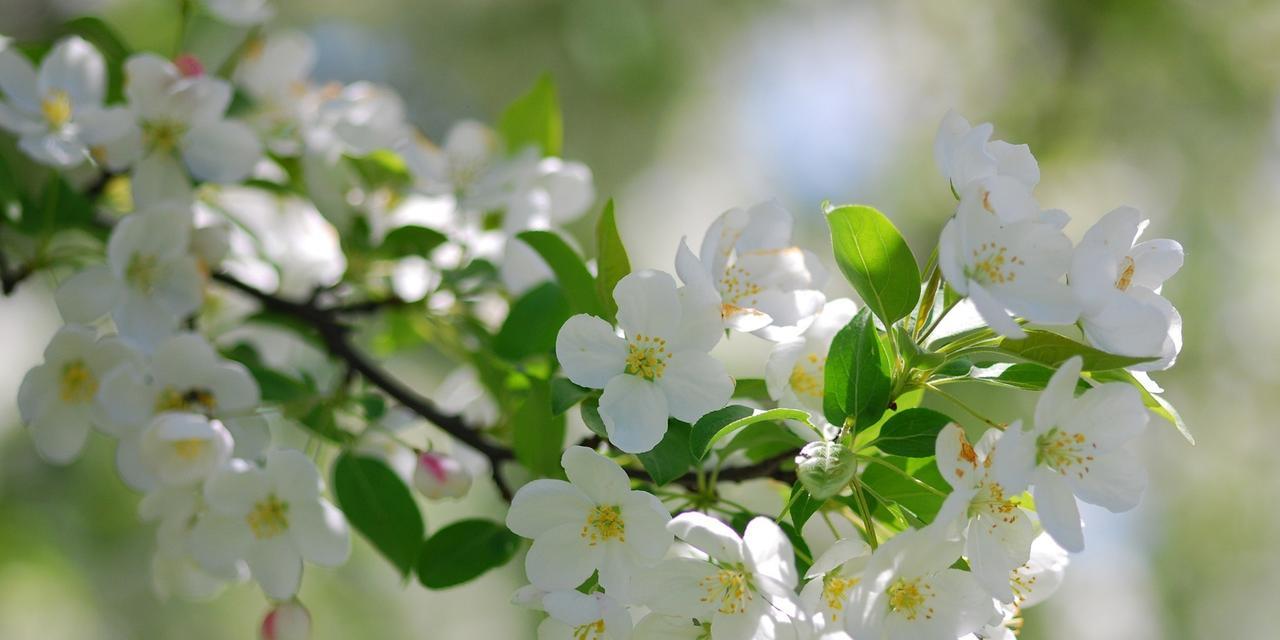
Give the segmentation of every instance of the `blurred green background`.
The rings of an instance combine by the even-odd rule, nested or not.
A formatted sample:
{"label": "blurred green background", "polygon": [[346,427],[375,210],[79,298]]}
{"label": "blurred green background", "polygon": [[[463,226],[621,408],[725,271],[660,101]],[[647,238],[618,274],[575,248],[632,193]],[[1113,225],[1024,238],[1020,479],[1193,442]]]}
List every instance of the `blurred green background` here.
{"label": "blurred green background", "polygon": [[[1147,237],[1175,237],[1186,246],[1187,266],[1165,289],[1184,317],[1186,345],[1176,369],[1157,375],[1200,441],[1194,448],[1162,425],[1143,439],[1153,484],[1140,508],[1120,516],[1086,509],[1088,550],[1075,561],[1059,596],[1029,613],[1023,639],[1273,638],[1275,595],[1280,592],[1280,473],[1276,473],[1280,372],[1275,237],[1280,236],[1280,155],[1276,123],[1280,68],[1280,3],[1257,0],[1079,0],[921,3],[634,0],[281,0],[276,24],[298,27],[317,39],[321,80],[388,82],[406,97],[414,121],[436,139],[459,117],[490,119],[544,69],[553,72],[562,91],[568,155],[593,167],[600,193],[617,197],[621,231],[637,265],[669,269],[680,236],[699,238],[707,222],[726,208],[776,196],[796,214],[807,241],[826,252],[820,201],[873,203],[897,221],[919,255],[927,255],[953,203],[932,162],[931,141],[939,118],[952,106],[974,121],[995,121],[997,137],[1030,144],[1042,166],[1040,201],[1071,212],[1073,238],[1115,205],[1136,205],[1153,220]],[[87,458],[66,469],[40,463],[16,417],[16,386],[58,324],[47,283],[33,282],[0,304],[5,363],[0,368],[0,639],[248,638],[266,606],[254,586],[236,587],[212,603],[159,602],[149,592],[147,568],[153,533],[134,516],[137,499],[114,477],[108,443],[95,440]],[[360,541],[352,562],[339,570],[308,569],[301,596],[314,611],[318,638],[530,638],[537,618],[506,603],[521,579],[519,563],[445,593],[404,584]],[[0,7],[0,34],[39,39],[68,16],[95,12],[119,28],[132,47],[172,51],[178,0],[6,0]],[[427,507],[430,529],[472,512],[501,517],[501,507],[487,487],[463,503]],[[1000,418],[1024,416],[1034,398],[1004,391],[977,399]],[[762,346],[748,344],[727,355],[740,376],[762,366]]]}

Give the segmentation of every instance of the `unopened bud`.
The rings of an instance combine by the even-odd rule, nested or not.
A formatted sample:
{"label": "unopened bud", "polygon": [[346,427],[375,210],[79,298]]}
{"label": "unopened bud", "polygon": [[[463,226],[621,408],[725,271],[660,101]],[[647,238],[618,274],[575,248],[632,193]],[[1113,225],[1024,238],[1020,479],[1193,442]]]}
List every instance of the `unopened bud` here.
{"label": "unopened bud", "polygon": [[299,602],[295,600],[287,602],[280,603],[267,614],[261,623],[260,636],[262,640],[307,640],[311,634],[311,619],[308,610]]}
{"label": "unopened bud", "polygon": [[188,53],[183,53],[174,58],[173,63],[181,75],[188,78],[198,77],[204,74],[204,66],[195,55]]}
{"label": "unopened bud", "polygon": [[798,478],[813,499],[824,500],[837,494],[850,483],[856,471],[856,462],[854,454],[847,447],[835,442],[814,442],[805,446],[796,458]]}
{"label": "unopened bud", "polygon": [[420,453],[414,471],[413,481],[416,488],[429,499],[460,498],[468,492],[472,483],[471,474],[454,457],[432,452]]}

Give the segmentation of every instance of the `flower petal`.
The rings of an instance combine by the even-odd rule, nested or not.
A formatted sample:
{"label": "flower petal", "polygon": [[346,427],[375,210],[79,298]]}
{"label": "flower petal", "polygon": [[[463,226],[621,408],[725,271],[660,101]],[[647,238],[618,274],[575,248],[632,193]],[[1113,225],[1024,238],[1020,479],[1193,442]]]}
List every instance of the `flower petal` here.
{"label": "flower petal", "polygon": [[668,361],[664,374],[656,381],[666,398],[667,409],[670,415],[680,420],[692,423],[707,413],[722,408],[727,404],[733,393],[733,381],[726,373],[723,364],[709,354],[696,351],[682,351],[674,354]]}
{"label": "flower petal", "polygon": [[303,452],[293,449],[282,449],[269,452],[266,459],[265,474],[279,497],[289,502],[306,503],[313,503],[319,499],[323,482],[314,463]]}
{"label": "flower petal", "polygon": [[1033,495],[1042,526],[1060,546],[1070,552],[1079,552],[1084,550],[1083,532],[1077,503],[1070,486],[1064,478],[1052,471],[1040,467],[1035,474]]}
{"label": "flower petal", "polygon": [[537,479],[521,487],[514,497],[507,515],[506,524],[511,531],[525,538],[536,538],[549,530],[568,523],[585,523],[588,512],[594,505],[581,489],[567,482],[553,479]]}
{"label": "flower petal", "polygon": [[345,563],[349,557],[351,549],[349,528],[342,512],[329,502],[323,499],[316,502],[291,504],[289,515],[289,531],[298,550],[305,559],[311,562],[326,566],[335,566]]}
{"label": "flower petal", "polygon": [[654,336],[670,339],[676,336],[679,319],[679,300],[674,279],[666,273],[647,269],[630,273],[619,281],[612,293],[618,306],[617,321],[629,339],[639,335]]}
{"label": "flower petal", "polygon": [[223,120],[195,126],[185,134],[181,145],[183,158],[192,175],[202,181],[218,183],[232,183],[240,181],[249,175],[255,163],[262,155],[262,147],[252,130],[242,123]]}
{"label": "flower petal", "polygon": [[742,538],[749,564],[757,574],[772,578],[782,583],[789,589],[794,589],[797,583],[797,576],[791,543],[778,525],[768,518],[758,517],[749,522]]}
{"label": "flower petal", "polygon": [[640,560],[655,563],[662,558],[672,544],[672,533],[666,528],[671,519],[669,512],[654,495],[641,491],[630,491],[622,500],[621,504],[623,520],[626,528],[626,544]]}
{"label": "flower petal", "polygon": [[677,537],[696,548],[706,553],[718,562],[734,564],[744,562],[743,541],[734,530],[724,523],[699,512],[685,512],[672,519],[667,528]]}
{"label": "flower petal", "polygon": [[546,531],[536,538],[526,557],[526,575],[533,584],[548,591],[574,589],[589,577],[600,563],[603,547],[589,545],[581,533],[582,523],[570,522]]}
{"label": "flower petal", "polygon": [[604,388],[612,378],[624,372],[627,355],[627,342],[616,335],[608,323],[594,316],[580,314],[571,317],[562,326],[556,339],[556,355],[567,377],[577,385],[593,388]]}
{"label": "flower petal", "polygon": [[287,536],[278,536],[270,539],[259,541],[251,545],[246,559],[248,563],[253,579],[258,582],[267,596],[277,600],[287,600],[295,595],[300,585],[303,563],[300,555]]}
{"label": "flower petal", "polygon": [[60,40],[42,61],[38,75],[38,85],[41,95],[47,95],[55,90],[65,92],[74,105],[101,105],[105,94],[106,72],[105,62],[101,54],[87,41],[77,36],[72,36]]}
{"label": "flower petal", "polygon": [[84,448],[90,429],[89,415],[83,409],[55,401],[49,403],[28,427],[35,446],[41,457],[50,462],[58,464],[66,464],[76,458]]}
{"label": "flower petal", "polygon": [[650,450],[659,443],[665,434],[667,428],[668,408],[666,396],[658,385],[636,376],[622,375],[613,378],[606,386],[600,399],[599,411],[611,442],[622,451],[629,453],[642,453]]}
{"label": "flower petal", "polygon": [[571,446],[566,449],[562,456],[561,463],[570,482],[598,505],[617,505],[630,491],[630,480],[618,464],[589,448],[580,446]]}
{"label": "flower petal", "polygon": [[122,293],[120,284],[106,266],[95,266],[80,271],[64,281],[55,293],[55,299],[60,313],[66,322],[84,324],[92,322],[109,312],[117,299]]}

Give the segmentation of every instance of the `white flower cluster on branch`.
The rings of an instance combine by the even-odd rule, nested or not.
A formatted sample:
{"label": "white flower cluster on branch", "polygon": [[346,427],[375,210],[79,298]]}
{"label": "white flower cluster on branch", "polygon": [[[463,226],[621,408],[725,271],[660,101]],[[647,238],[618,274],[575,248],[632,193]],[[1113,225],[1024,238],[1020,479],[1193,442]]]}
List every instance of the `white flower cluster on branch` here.
{"label": "white flower cluster on branch", "polygon": [[[561,158],[563,124],[551,79],[542,78],[491,126],[468,120],[452,126],[438,146],[410,123],[407,107],[393,89],[366,82],[338,85],[313,83],[314,45],[300,32],[251,30],[226,60],[130,51],[104,24],[88,19],[49,48],[0,40],[0,122],[32,167],[0,175],[0,274],[6,295],[28,277],[49,276],[64,323],[22,382],[17,403],[37,453],[52,464],[73,462],[97,432],[113,441],[120,479],[141,494],[140,517],[158,528],[152,572],[158,594],[208,599],[225,585],[252,579],[274,604],[260,626],[263,639],[306,638],[314,619],[297,598],[305,562],[331,567],[347,561],[353,528],[402,574],[431,589],[449,588],[510,562],[529,539],[517,604],[547,612],[537,632],[542,639],[1009,639],[1025,608],[1044,601],[1062,581],[1069,553],[1086,548],[1078,500],[1119,512],[1136,507],[1147,483],[1133,446],[1151,422],[1186,427],[1148,374],[1172,366],[1181,347],[1181,319],[1161,288],[1183,263],[1174,240],[1137,240],[1147,222],[1129,206],[1108,213],[1073,246],[1065,211],[1042,209],[1033,193],[1041,171],[1029,147],[991,139],[993,128],[948,113],[935,140],[936,163],[958,202],[923,270],[889,219],[871,207],[823,205],[836,267],[861,298],[827,298],[826,248],[799,246],[793,215],[775,200],[728,210],[709,225],[695,254],[685,238],[674,244],[672,272],[632,269],[609,201],[586,247],[563,229],[597,204],[589,168]],[[492,489],[512,503],[504,524],[477,517],[439,525],[419,501],[463,498]],[[1038,392],[1034,417],[999,422],[947,390],[961,382],[990,393]],[[452,372],[427,394],[381,366],[390,355],[446,361]],[[209,0],[195,19],[256,26],[273,15],[263,0]],[[732,378],[716,354],[722,342],[761,339],[772,346],[752,377]],[[591,436],[571,438],[566,414],[574,407]]]}

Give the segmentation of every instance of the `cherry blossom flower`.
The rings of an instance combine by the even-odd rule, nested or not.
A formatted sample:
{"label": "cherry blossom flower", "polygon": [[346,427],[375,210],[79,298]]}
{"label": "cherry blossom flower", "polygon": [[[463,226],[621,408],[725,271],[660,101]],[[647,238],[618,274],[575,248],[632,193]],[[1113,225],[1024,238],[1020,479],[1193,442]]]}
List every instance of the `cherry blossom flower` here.
{"label": "cherry blossom flower", "polygon": [[52,462],[65,464],[77,457],[83,448],[91,427],[104,425],[106,419],[96,406],[94,400],[107,375],[116,368],[139,360],[141,356],[124,342],[114,337],[96,339],[93,329],[67,324],[56,333],[44,351],[44,362],[30,370],[24,377],[18,392],[18,405],[22,420],[27,426],[39,455]]}
{"label": "cherry blossom flower", "polygon": [[575,588],[598,570],[600,583],[610,593],[620,596],[628,591],[631,576],[644,567],[656,564],[671,545],[671,534],[665,528],[671,516],[653,494],[631,490],[629,478],[616,463],[585,447],[572,446],[562,455],[562,464],[569,480],[538,479],[520,488],[514,497],[507,518],[507,527],[518,535],[535,540],[526,558],[526,575],[535,586],[550,591]]}
{"label": "cherry blossom flower", "polygon": [[205,484],[204,497],[210,511],[200,518],[191,533],[191,553],[203,566],[216,568],[238,560],[246,561],[253,577],[270,597],[281,600],[290,598],[296,593],[301,577],[304,559],[317,564],[335,566],[345,562],[350,552],[349,530],[343,514],[320,495],[322,482],[314,463],[297,450],[278,450],[267,453],[265,467],[259,467],[240,459],[234,459],[225,467],[212,475]]}
{"label": "cherry blossom flower", "polygon": [[973,126],[962,116],[952,109],[944,117],[940,124],[934,143],[934,156],[939,170],[957,192],[963,191],[972,181],[993,176],[1007,177],[1020,182],[1029,190],[1037,185],[1040,179],[1039,167],[1027,144],[1015,145],[999,140],[990,140],[994,128],[989,122]]}
{"label": "cherry blossom flower", "polygon": [[712,290],[718,293],[722,316],[727,327],[777,341],[795,338],[805,330],[822,308],[826,298],[819,290],[828,275],[816,255],[792,244],[793,217],[775,201],[769,200],[745,209],[737,208],[729,210],[716,219],[705,233],[698,256],[694,256],[683,239],[677,254],[676,265],[677,272],[684,284]]}
{"label": "cherry blossom flower", "polygon": [[851,640],[845,629],[845,619],[850,613],[850,607],[853,589],[864,579],[863,571],[869,559],[871,548],[859,538],[840,539],[815,560],[805,577],[808,581],[800,592],[800,602],[810,617],[815,640]]}
{"label": "cherry blossom flower", "polygon": [[[856,315],[857,305],[850,299],[843,298],[828,301],[809,327],[800,338],[776,344],[770,352],[765,368],[765,381],[770,397],[781,406],[807,410],[831,436],[833,430],[823,416],[822,402],[825,380],[825,363],[834,335]],[[809,428],[796,428],[797,434],[811,440],[815,434]]]}
{"label": "cherry blossom flower", "polygon": [[648,451],[660,442],[666,431],[668,415],[690,423],[727,403],[734,387],[722,364],[708,354],[723,334],[714,301],[687,287],[677,290],[674,280],[662,271],[642,270],[625,276],[614,289],[622,338],[602,319],[583,314],[573,316],[563,325],[557,337],[556,354],[568,378],[580,386],[603,389],[599,409],[611,442],[623,451],[632,453]]}
{"label": "cherry blossom flower", "polygon": [[629,640],[632,636],[633,625],[631,617],[625,606],[604,593],[583,594],[576,590],[548,592],[542,599],[542,605],[549,615],[537,628],[538,640]]}
{"label": "cherry blossom flower", "polygon": [[19,136],[18,145],[24,152],[41,163],[67,169],[82,164],[89,156],[81,115],[101,109],[105,93],[106,68],[103,56],[89,43],[76,35],[61,40],[45,55],[37,71],[7,38],[0,37],[0,92],[4,97],[0,102],[0,127]]}
{"label": "cherry blossom flower", "polygon": [[1032,484],[1037,513],[1046,532],[1067,551],[1078,552],[1084,549],[1083,533],[1076,498],[1118,512],[1129,510],[1138,504],[1146,484],[1145,470],[1128,446],[1145,428],[1150,416],[1137,389],[1124,383],[1107,383],[1096,386],[1077,398],[1074,393],[1084,363],[1077,355],[1063,363],[1053,375],[1037,403],[1033,425],[1009,428],[1001,439],[1000,452],[993,465],[995,479],[1010,493],[1019,493]]}
{"label": "cherry blossom flower", "polygon": [[1135,370],[1145,371],[1165,369],[1172,365],[1181,347],[1181,317],[1171,303],[1160,294],[1163,283],[1182,267],[1184,249],[1174,240],[1159,239],[1136,242],[1148,223],[1135,208],[1121,207],[1107,214],[1090,229],[1076,248],[1069,274],[1071,288],[1082,307],[1080,322],[1085,336],[1091,344],[1111,353],[1132,356],[1158,356],[1158,361],[1134,366]]}

